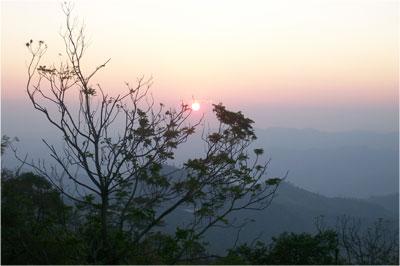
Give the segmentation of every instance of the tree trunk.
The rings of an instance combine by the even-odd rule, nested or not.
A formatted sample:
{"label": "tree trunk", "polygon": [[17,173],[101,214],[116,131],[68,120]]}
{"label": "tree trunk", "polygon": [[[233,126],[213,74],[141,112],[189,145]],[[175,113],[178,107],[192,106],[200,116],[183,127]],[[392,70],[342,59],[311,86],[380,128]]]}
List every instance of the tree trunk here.
{"label": "tree trunk", "polygon": [[101,202],[101,250],[101,258],[105,264],[109,264],[113,261],[112,257],[111,246],[109,242],[108,229],[108,204],[109,206],[108,197],[108,193],[102,191]]}

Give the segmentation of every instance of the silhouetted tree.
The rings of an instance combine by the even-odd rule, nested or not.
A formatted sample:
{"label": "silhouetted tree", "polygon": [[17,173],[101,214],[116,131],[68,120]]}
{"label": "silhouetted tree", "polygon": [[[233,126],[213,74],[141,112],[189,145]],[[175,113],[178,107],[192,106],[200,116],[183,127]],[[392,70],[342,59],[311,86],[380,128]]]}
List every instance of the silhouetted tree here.
{"label": "silhouetted tree", "polygon": [[344,251],[345,255],[345,262],[349,264],[378,264],[382,265],[387,264],[399,264],[399,249],[398,222],[392,222],[379,219],[370,226],[366,227],[366,225],[362,223],[361,219],[354,218],[347,216],[343,216],[338,219],[337,231],[339,236],[340,245]]}
{"label": "silhouetted tree", "polygon": [[[166,109],[161,103],[158,107],[147,94],[152,82],[141,77],[135,86],[126,83],[126,92],[112,97],[93,80],[97,72],[106,66],[109,60],[88,72],[84,71],[82,65],[86,44],[83,29],[77,29],[71,22],[71,7],[64,4],[63,9],[66,16],[66,29],[63,35],[68,60],[57,65],[40,65],[48,46],[42,41],[37,42],[29,41],[26,45],[32,56],[28,69],[27,93],[35,109],[42,113],[47,119],[62,135],[64,147],[60,150],[43,139],[57,165],[49,170],[44,163],[37,164],[27,163],[41,175],[46,177],[60,192],[86,208],[86,213],[91,214],[91,221],[98,226],[97,239],[92,246],[93,263],[115,263],[133,248],[138,248],[145,243],[147,238],[155,234],[158,228],[171,213],[184,206],[193,210],[193,219],[177,230],[176,235],[185,234],[185,242],[168,262],[175,262],[186,255],[191,243],[195,243],[211,227],[220,224],[229,224],[227,214],[242,209],[260,210],[268,206],[281,179],[277,178],[266,179],[264,174],[268,163],[258,163],[263,149],[254,149],[255,159],[251,160],[248,148],[256,138],[252,125],[253,121],[239,112],[228,111],[222,104],[214,105],[214,111],[219,122],[218,130],[204,135],[206,151],[204,156],[187,160],[181,168],[166,171],[164,165],[174,158],[174,151],[193,134],[200,122],[191,125],[187,122],[192,110],[184,103],[178,110]],[[132,245],[123,247],[117,252],[112,240],[115,235],[128,239]],[[67,184],[64,180],[72,180],[72,186]],[[78,106],[73,105],[78,100]]]}

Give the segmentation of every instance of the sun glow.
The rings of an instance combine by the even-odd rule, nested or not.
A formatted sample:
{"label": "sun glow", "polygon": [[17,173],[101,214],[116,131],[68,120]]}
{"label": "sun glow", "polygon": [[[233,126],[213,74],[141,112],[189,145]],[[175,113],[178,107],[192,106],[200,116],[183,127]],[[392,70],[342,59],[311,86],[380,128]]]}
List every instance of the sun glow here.
{"label": "sun glow", "polygon": [[191,108],[193,111],[199,111],[200,109],[200,103],[196,101],[192,103]]}
{"label": "sun glow", "polygon": [[[238,1],[185,1],[181,0],[121,1],[96,1],[96,13],[92,1],[74,0],[73,18],[77,18],[77,27],[84,21],[86,33],[91,42],[83,59],[84,70],[88,73],[111,57],[111,61],[102,71],[98,71],[92,80],[94,84],[100,84],[111,95],[117,95],[124,92],[123,81],[135,84],[136,76],[154,77],[156,81],[151,90],[159,101],[175,106],[177,100],[182,101],[195,113],[211,111],[211,101],[222,102],[233,109],[244,111],[264,128],[271,126],[316,127],[337,131],[348,122],[351,128],[368,127],[378,130],[389,127],[397,132],[398,88],[398,1],[356,0],[332,0],[274,1],[270,0]],[[65,61],[64,43],[58,33],[64,30],[64,18],[58,1],[37,0],[33,1],[1,1],[1,99],[5,107],[26,102],[27,96],[23,89],[26,81],[26,63],[30,55],[24,45],[28,39],[43,40],[50,46],[42,64]],[[385,119],[372,119],[364,113],[368,111],[372,113]],[[2,118],[15,114],[2,109]],[[345,112],[355,112],[344,119],[342,117]],[[294,109],[300,112],[293,117]],[[196,107],[196,95],[200,108]]]}

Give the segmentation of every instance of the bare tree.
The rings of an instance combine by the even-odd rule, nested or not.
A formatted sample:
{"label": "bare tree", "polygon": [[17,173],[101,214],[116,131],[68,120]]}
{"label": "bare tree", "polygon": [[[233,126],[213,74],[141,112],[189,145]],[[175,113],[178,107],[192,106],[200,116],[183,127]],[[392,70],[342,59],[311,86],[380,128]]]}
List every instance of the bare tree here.
{"label": "bare tree", "polygon": [[372,265],[381,264],[397,264],[399,261],[398,230],[395,229],[394,222],[386,221],[382,219],[379,219],[373,223],[373,225],[366,228],[363,224],[360,219],[352,218],[347,216],[343,216],[338,219],[337,231],[339,236],[339,242],[345,253],[345,259],[347,264],[368,264]]}
{"label": "bare tree", "polygon": [[[193,219],[180,229],[188,240],[198,239],[211,227],[220,224],[229,224],[228,214],[241,209],[259,210],[268,206],[281,179],[264,177],[268,163],[258,163],[263,150],[255,148],[253,160],[248,153],[249,146],[256,138],[252,125],[253,121],[247,118],[240,112],[230,112],[221,104],[213,106],[219,122],[219,130],[202,135],[208,150],[202,158],[189,159],[179,170],[163,166],[170,160],[174,159],[174,152],[180,144],[186,141],[199,125],[200,121],[189,124],[191,109],[183,103],[179,110],[167,109],[161,104],[157,106],[148,94],[152,79],[139,78],[135,86],[126,83],[126,92],[112,97],[94,81],[95,74],[107,64],[108,60],[87,73],[81,68],[86,46],[84,31],[71,22],[71,5],[62,5],[66,19],[66,31],[62,34],[68,61],[52,66],[40,65],[48,46],[42,41],[25,43],[32,57],[28,69],[27,93],[34,108],[43,114],[47,119],[62,135],[64,147],[60,150],[43,139],[57,165],[49,170],[44,163],[29,165],[46,177],[67,197],[97,210],[101,223],[101,243],[97,250],[108,263],[116,262],[109,239],[110,229],[129,234],[135,244],[139,244],[161,224],[169,214],[183,206],[193,208]],[[65,179],[71,180],[75,191],[59,184]],[[71,99],[78,99],[79,104],[75,106]],[[177,259],[185,254],[183,249],[178,255]]]}

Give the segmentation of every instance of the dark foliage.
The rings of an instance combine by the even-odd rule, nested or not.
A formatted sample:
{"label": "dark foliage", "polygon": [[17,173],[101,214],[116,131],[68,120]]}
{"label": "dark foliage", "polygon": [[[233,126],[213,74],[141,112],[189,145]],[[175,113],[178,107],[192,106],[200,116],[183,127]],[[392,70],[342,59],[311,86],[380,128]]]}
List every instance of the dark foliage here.
{"label": "dark foliage", "polygon": [[275,264],[311,265],[330,264],[368,264],[372,261],[376,264],[398,264],[398,240],[395,235],[390,235],[390,230],[383,221],[379,220],[370,227],[364,228],[358,220],[342,217],[336,230],[327,229],[317,225],[319,232],[315,234],[301,233],[285,233],[273,238],[269,244],[258,241],[254,244],[244,244],[230,250],[225,257],[221,257],[210,255],[206,245],[200,237],[195,238],[193,232],[187,229],[177,227],[175,233],[150,232],[139,245],[129,232],[113,227],[109,227],[109,250],[112,257],[120,259],[111,262],[101,254],[101,221],[96,208],[91,208],[84,204],[66,205],[60,193],[43,177],[30,173],[14,176],[10,171],[2,170],[2,218],[1,252],[2,264]]}
{"label": "dark foliage", "polygon": [[[63,203],[60,193],[43,177],[30,173],[14,176],[9,171],[2,171],[2,187],[1,254],[2,264],[81,264],[106,263],[99,260],[101,250],[96,249],[98,242],[101,242],[101,225],[99,217],[90,210],[77,206],[68,206]],[[186,257],[192,257],[204,253],[204,247],[200,241],[189,238],[190,234],[186,231],[178,228],[175,235],[168,235],[160,233],[151,234],[139,245],[135,244],[133,240],[129,235],[116,230],[111,230],[109,239],[110,249],[115,257],[119,257],[120,261],[114,261],[114,264],[170,264],[176,262],[176,256],[184,250]]]}
{"label": "dark foliage", "polygon": [[2,264],[59,264],[72,263],[80,260],[84,250],[80,248],[80,242],[78,236],[69,229],[71,216],[71,207],[66,206],[62,201],[59,193],[42,177],[31,173],[27,173],[14,177],[3,170],[1,186],[2,191],[1,240]]}
{"label": "dark foliage", "polygon": [[314,235],[304,233],[300,234],[290,233],[284,233],[277,237],[272,238],[272,242],[269,246],[260,241],[256,242],[255,246],[251,247],[246,244],[240,246],[232,250],[230,250],[228,255],[219,261],[222,264],[268,264],[277,265],[281,264],[285,265],[289,265],[293,264],[298,265],[338,264],[338,248],[337,234],[333,231],[325,231]]}

